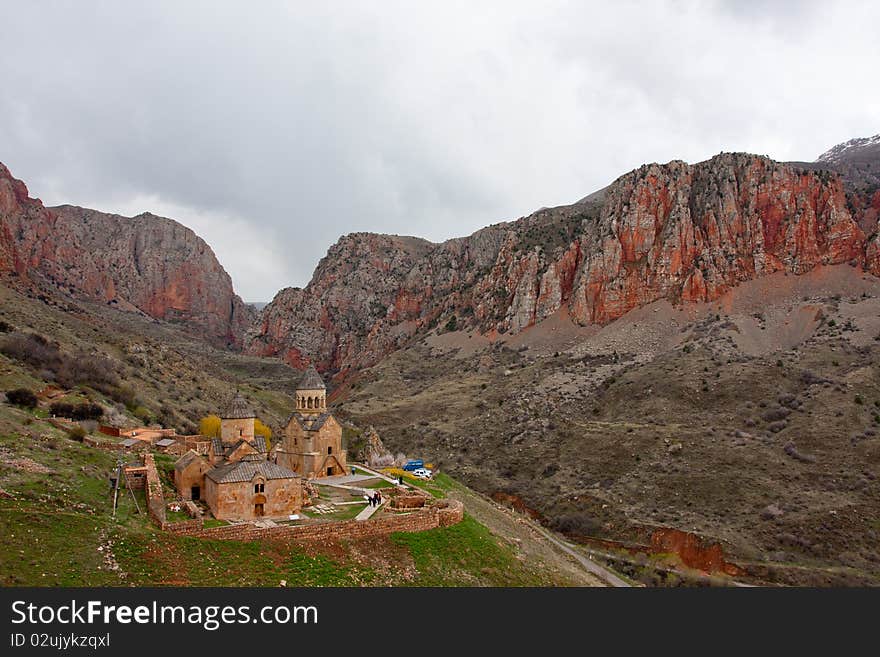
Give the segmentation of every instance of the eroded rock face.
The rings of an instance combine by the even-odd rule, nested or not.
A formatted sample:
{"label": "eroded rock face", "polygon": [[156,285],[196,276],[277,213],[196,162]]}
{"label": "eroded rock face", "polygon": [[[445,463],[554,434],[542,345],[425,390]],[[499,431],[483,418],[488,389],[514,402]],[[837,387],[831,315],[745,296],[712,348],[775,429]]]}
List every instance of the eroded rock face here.
{"label": "eroded rock face", "polygon": [[25,184],[13,178],[4,166],[0,164],[0,273],[16,278],[23,285],[48,284],[65,292],[130,310],[137,309],[155,318],[179,322],[216,344],[238,345],[253,316],[251,310],[234,294],[231,280],[208,245],[193,232],[175,221],[146,213],[128,218],[73,206],[45,208],[39,200],[30,198]]}
{"label": "eroded rock face", "polygon": [[259,328],[250,337],[248,348],[255,353],[280,355],[296,366],[313,361],[322,369],[345,372],[351,367],[368,366],[430,327],[472,328],[491,335],[518,332],[555,313],[564,312],[581,324],[606,323],[637,307],[659,299],[683,302],[712,300],[743,281],[779,271],[801,274],[821,264],[851,263],[880,274],[880,251],[875,233],[865,231],[851,213],[841,179],[830,171],[800,169],[748,154],[723,154],[696,165],[675,161],[665,165],[646,165],[617,179],[598,200],[588,198],[575,205],[542,210],[515,222],[493,225],[470,236],[435,245],[420,240],[368,234],[347,235],[328,252],[306,289],[284,289],[264,311]]}

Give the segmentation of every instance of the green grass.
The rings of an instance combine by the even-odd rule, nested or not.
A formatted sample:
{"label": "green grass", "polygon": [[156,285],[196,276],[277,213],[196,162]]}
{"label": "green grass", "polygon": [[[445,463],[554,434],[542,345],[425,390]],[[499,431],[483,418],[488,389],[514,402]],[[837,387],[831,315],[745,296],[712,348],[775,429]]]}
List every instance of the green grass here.
{"label": "green grass", "polygon": [[405,479],[406,483],[414,485],[430,493],[435,498],[440,499],[446,497],[448,491],[452,490],[457,484],[454,480],[444,473],[440,473],[430,480],[423,480],[414,477]]}
{"label": "green grass", "polygon": [[535,586],[540,580],[538,575],[529,571],[517,558],[511,549],[502,543],[484,526],[465,513],[463,521],[453,526],[414,533],[394,533],[391,541],[408,548],[420,575],[410,584],[418,586]]}
{"label": "green grass", "polygon": [[320,514],[315,512],[303,511],[301,515],[306,515],[311,518],[339,521],[349,520],[354,518],[366,507],[366,503],[355,505],[356,504],[348,505],[338,506],[336,511],[332,513]]}
{"label": "green grass", "polygon": [[[0,487],[14,498],[0,498],[0,586],[128,586],[132,585],[243,586],[276,586],[283,580],[299,586],[424,585],[543,585],[552,583],[547,575],[520,562],[507,547],[469,516],[457,526],[415,534],[395,534],[384,539],[381,548],[372,547],[365,561],[359,541],[339,540],[334,547],[296,544],[287,540],[240,542],[182,537],[158,530],[147,517],[144,490],[133,492],[141,513],[125,489],[121,489],[116,516],[112,516],[112,497],[107,476],[116,466],[116,453],[93,449],[67,438],[64,433],[43,422],[33,421],[26,411],[0,407],[0,445],[4,459],[26,459],[51,469],[49,473],[32,472],[0,462]],[[324,520],[344,521],[353,518],[364,508],[364,504],[340,506],[336,514],[316,516]],[[458,484],[442,475],[435,482],[423,482],[438,492]],[[108,545],[119,569],[109,569],[106,559]],[[157,456],[160,470],[168,466],[172,457]],[[207,519],[205,527],[227,525],[225,521]],[[168,513],[168,520],[185,519],[187,514]]]}
{"label": "green grass", "polygon": [[364,488],[371,489],[392,488],[396,485],[383,479],[377,479],[376,481],[369,483],[359,482],[358,481],[356,485]]}
{"label": "green grass", "polygon": [[221,520],[213,518],[208,518],[203,521],[203,527],[206,528],[225,526],[229,524],[227,520]]}

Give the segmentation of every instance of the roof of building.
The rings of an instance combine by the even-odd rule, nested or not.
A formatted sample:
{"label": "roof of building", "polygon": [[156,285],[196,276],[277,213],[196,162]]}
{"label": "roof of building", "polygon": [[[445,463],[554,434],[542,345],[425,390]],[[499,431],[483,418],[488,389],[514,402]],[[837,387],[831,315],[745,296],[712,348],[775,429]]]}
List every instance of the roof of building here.
{"label": "roof of building", "polygon": [[224,448],[222,442],[220,438],[211,438],[211,447],[213,455],[219,456],[224,454]]}
{"label": "roof of building", "polygon": [[121,444],[126,447],[130,447],[136,444],[138,444],[142,442],[141,440],[134,438],[128,438],[122,441],[121,440]]}
{"label": "roof of building", "polygon": [[257,450],[259,452],[265,454],[268,450],[267,442],[264,435],[258,434],[254,436],[253,445]]}
{"label": "roof of building", "polygon": [[319,415],[306,415],[298,412],[294,412],[286,419],[285,426],[287,426],[294,418],[298,422],[301,428],[305,431],[318,431],[332,415],[330,412],[325,412]]}
{"label": "roof of building", "polygon": [[176,461],[174,466],[175,470],[182,471],[187,467],[194,461],[201,458],[196,452],[190,450],[182,456]]}
{"label": "roof of building", "polygon": [[176,440],[168,438],[163,438],[165,439],[158,440],[155,444],[160,447],[167,447],[176,444],[177,442]]}
{"label": "roof of building", "polygon": [[236,392],[236,394],[223,411],[221,417],[223,419],[246,419],[255,418],[256,414],[240,392]]}
{"label": "roof of building", "polygon": [[310,365],[295,389],[297,390],[323,390],[327,388],[322,378],[313,365]]}
{"label": "roof of building", "polygon": [[260,460],[243,460],[218,466],[206,473],[207,477],[218,483],[234,483],[251,481],[255,475],[262,475],[266,480],[296,478],[300,477],[296,473],[289,469],[261,458]]}

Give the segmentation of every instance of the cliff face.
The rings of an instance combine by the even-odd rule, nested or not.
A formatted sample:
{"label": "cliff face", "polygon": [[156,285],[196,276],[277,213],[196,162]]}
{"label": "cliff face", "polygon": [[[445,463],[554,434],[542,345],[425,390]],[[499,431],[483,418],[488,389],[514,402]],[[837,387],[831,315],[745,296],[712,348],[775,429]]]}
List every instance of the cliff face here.
{"label": "cliff face", "polygon": [[158,319],[180,322],[193,332],[216,344],[238,345],[253,316],[252,311],[233,292],[231,280],[207,244],[192,231],[172,220],[145,213],[132,219],[72,206],[45,208],[39,200],[30,198],[26,186],[11,176],[6,168],[0,165],[0,274],[16,278],[21,285],[48,285],[75,296],[80,296],[129,310],[137,309]]}
{"label": "cliff face", "polygon": [[804,170],[746,154],[723,154],[698,164],[646,165],[617,179],[599,198],[564,207],[541,210],[519,221],[491,226],[470,236],[436,245],[404,238],[364,234],[348,235],[330,250],[306,288],[285,290],[263,311],[262,321],[247,347],[255,353],[279,355],[298,367],[309,360],[330,371],[370,365],[429,327],[475,328],[490,335],[520,331],[554,313],[563,312],[580,324],[606,323],[639,306],[660,299],[682,302],[713,300],[740,282],[779,271],[801,274],[820,264],[852,263],[880,275],[880,247],[875,229],[866,233],[854,216],[840,177],[830,172]]}

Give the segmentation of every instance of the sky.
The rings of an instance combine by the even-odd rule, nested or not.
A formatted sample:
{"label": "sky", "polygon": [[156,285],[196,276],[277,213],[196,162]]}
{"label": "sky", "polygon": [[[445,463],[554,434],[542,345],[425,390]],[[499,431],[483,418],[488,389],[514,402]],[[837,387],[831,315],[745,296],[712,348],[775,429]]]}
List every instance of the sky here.
{"label": "sky", "polygon": [[784,160],[812,160],[839,141],[880,133],[879,39],[880,3],[734,0],[730,2],[427,2],[127,2],[5,0],[0,36],[0,160],[47,205],[69,203],[130,216],[146,211],[177,219],[208,241],[245,301],[269,301],[280,288],[305,285],[326,249],[345,233],[363,231],[415,235],[436,241],[469,234],[489,224],[524,216],[541,207],[572,203],[646,162],[701,161],[721,151],[748,151]]}

